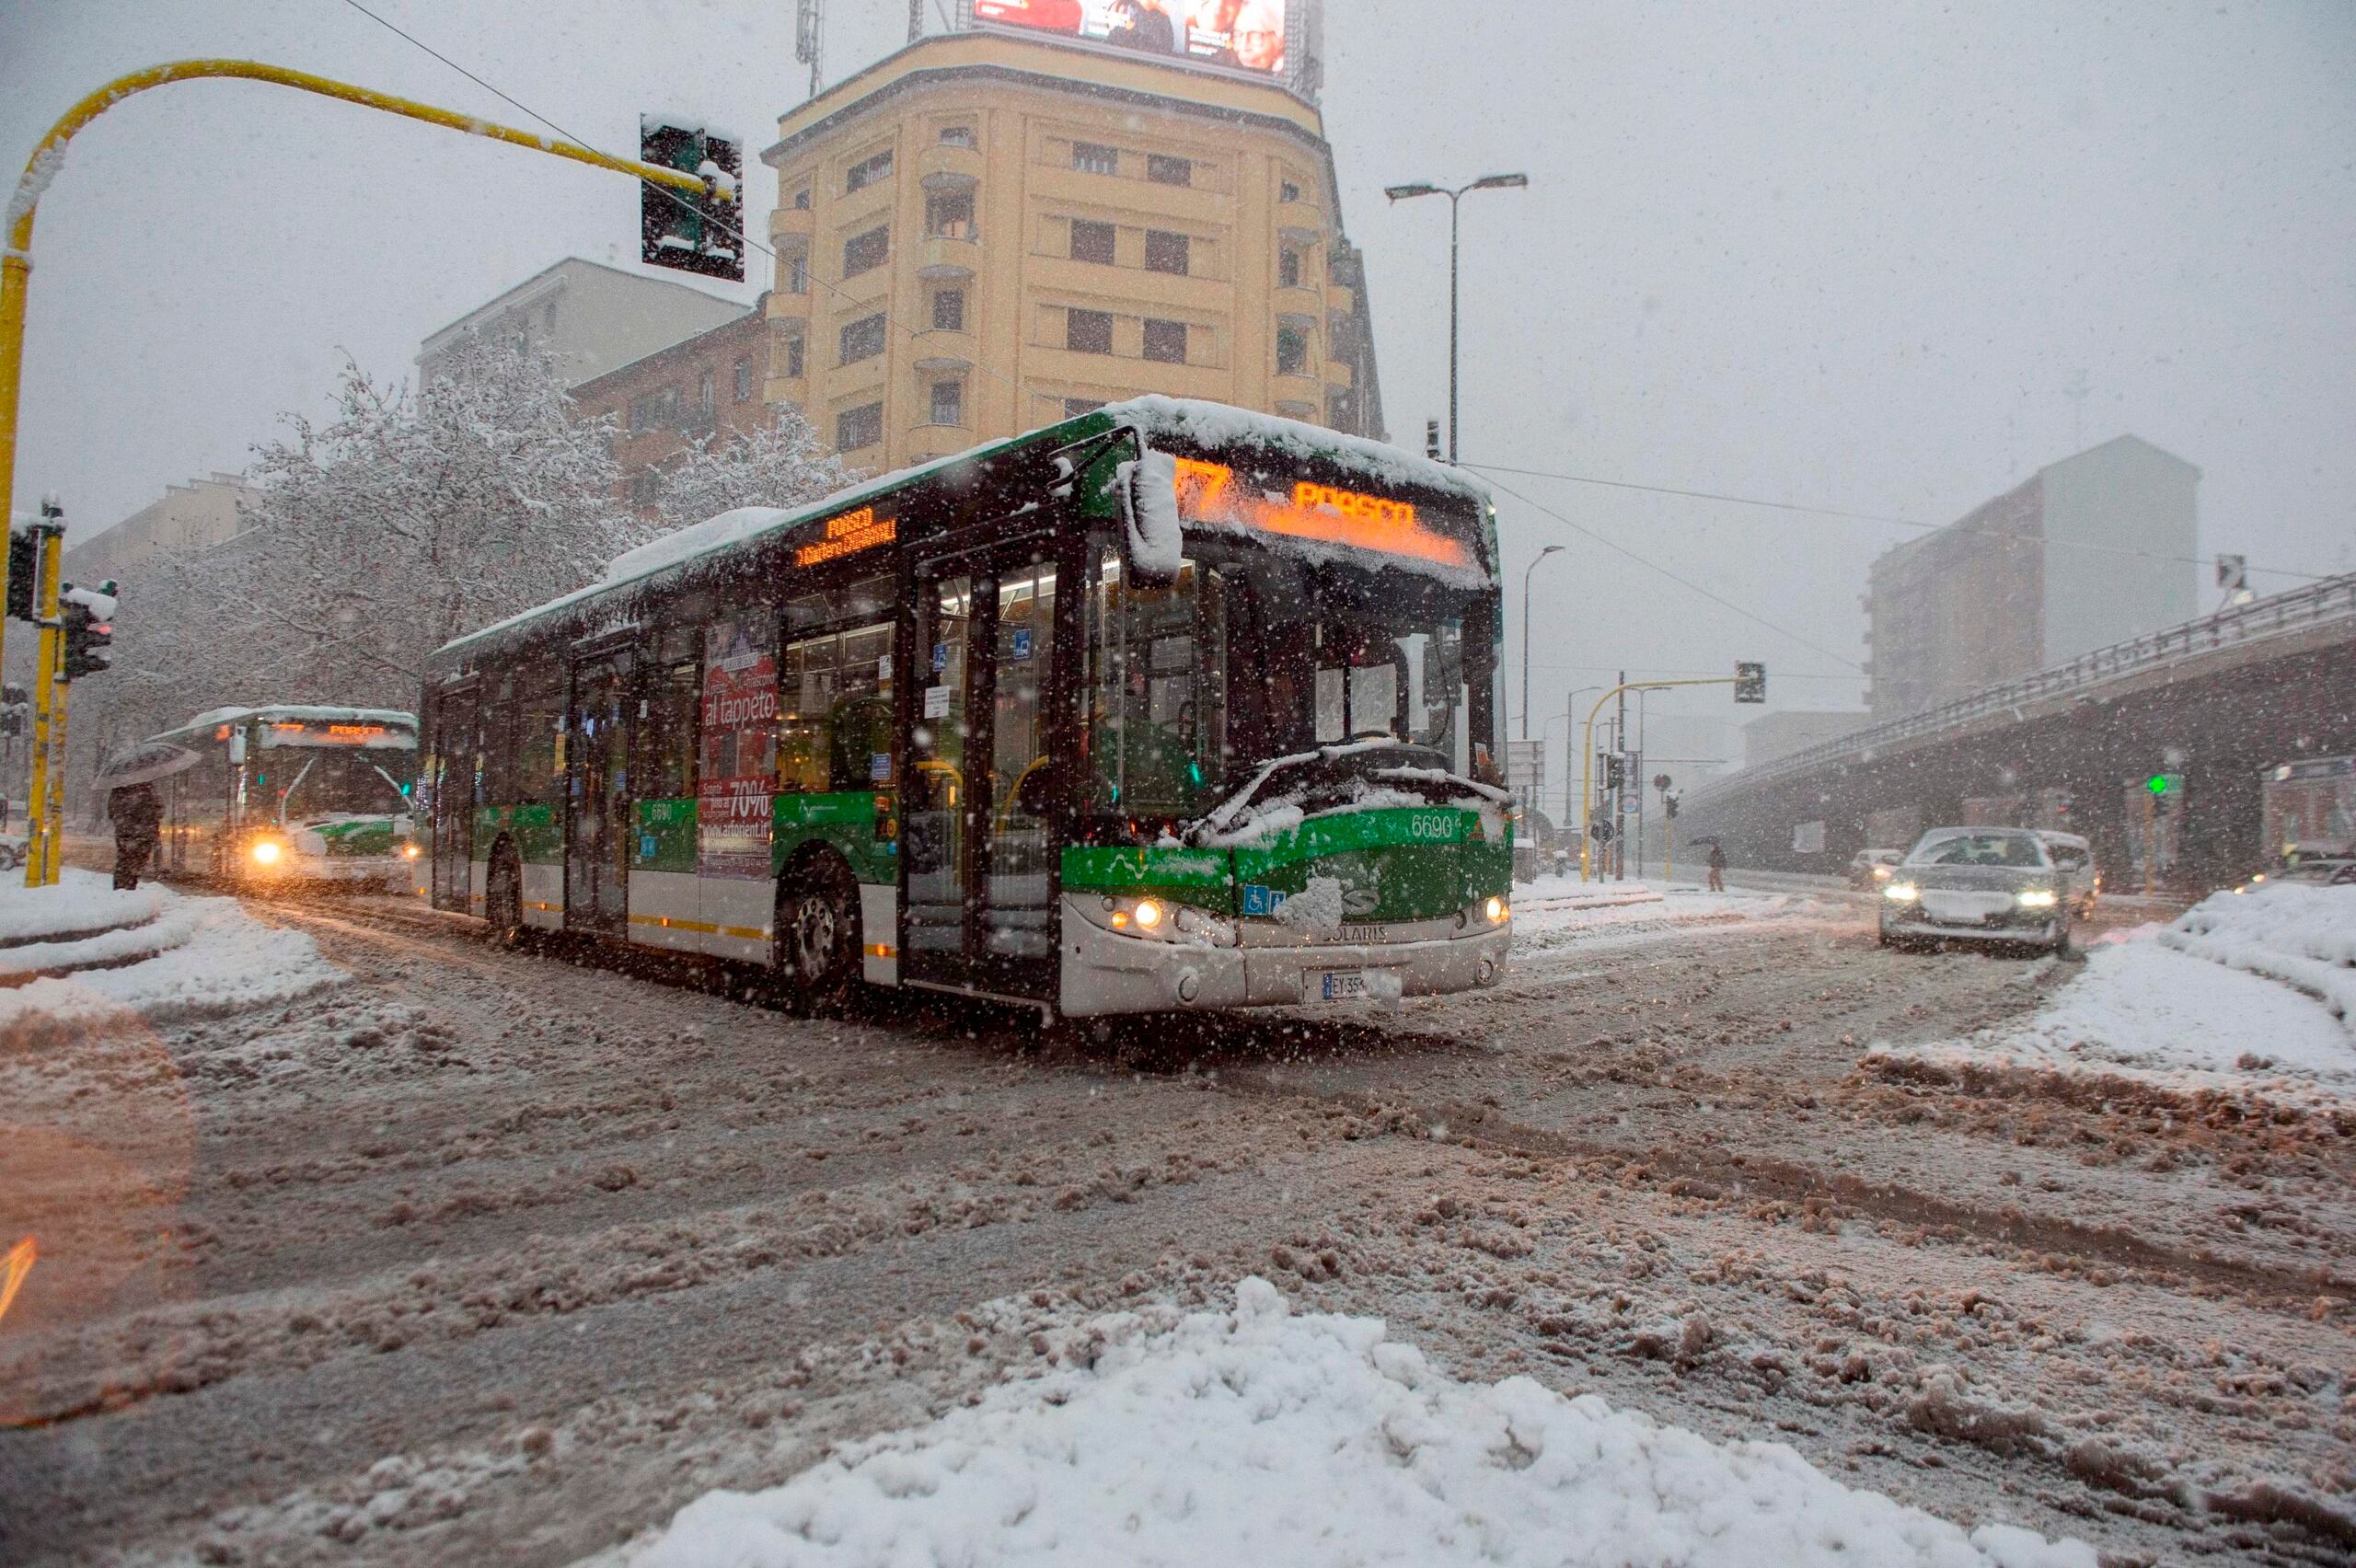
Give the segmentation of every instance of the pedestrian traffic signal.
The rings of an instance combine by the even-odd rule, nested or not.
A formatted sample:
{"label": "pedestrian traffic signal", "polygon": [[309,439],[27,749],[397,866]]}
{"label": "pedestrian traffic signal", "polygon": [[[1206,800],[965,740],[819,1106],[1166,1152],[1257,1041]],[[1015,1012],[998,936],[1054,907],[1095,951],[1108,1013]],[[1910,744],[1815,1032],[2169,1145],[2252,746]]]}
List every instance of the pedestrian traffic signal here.
{"label": "pedestrian traffic signal", "polygon": [[694,173],[704,182],[705,193],[699,199],[667,185],[641,179],[641,260],[647,264],[686,271],[737,282],[745,280],[743,213],[739,194],[742,146],[736,142],[709,135],[703,130],[641,117],[641,162]]}
{"label": "pedestrian traffic signal", "polygon": [[1763,663],[1739,662],[1735,666],[1734,700],[1738,703],[1763,703],[1765,699],[1766,675]]}
{"label": "pedestrian traffic signal", "polygon": [[2181,791],[2184,784],[2181,776],[2161,772],[2151,777],[2145,782],[2144,788],[2155,798],[2164,798]]}
{"label": "pedestrian traffic signal", "polygon": [[64,639],[61,673],[67,681],[110,669],[112,620],[115,608],[114,584],[110,580],[96,590],[81,589],[66,583],[60,592],[60,611]]}
{"label": "pedestrian traffic signal", "polygon": [[29,621],[33,620],[39,563],[37,542],[33,534],[13,528],[9,532],[6,614],[8,617]]}

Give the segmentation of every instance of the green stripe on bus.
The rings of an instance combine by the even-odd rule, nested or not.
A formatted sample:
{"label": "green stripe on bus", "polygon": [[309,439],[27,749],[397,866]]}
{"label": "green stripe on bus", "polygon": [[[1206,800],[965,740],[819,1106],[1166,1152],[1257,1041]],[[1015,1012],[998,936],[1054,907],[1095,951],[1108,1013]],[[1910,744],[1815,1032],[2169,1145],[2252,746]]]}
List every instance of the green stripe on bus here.
{"label": "green stripe on bus", "polygon": [[560,863],[562,858],[562,834],[552,804],[528,803],[523,805],[479,807],[476,812],[472,848],[476,859],[487,859],[493,841],[503,832],[515,841],[522,862],[529,864]]}
{"label": "green stripe on bus", "polygon": [[1236,877],[1242,882],[1265,881],[1265,873],[1288,865],[1339,853],[1386,847],[1449,847],[1478,841],[1479,813],[1454,807],[1415,807],[1347,812],[1315,817],[1271,834],[1260,842],[1234,849]]}
{"label": "green stripe on bus", "polygon": [[694,873],[697,868],[698,807],[693,798],[639,801],[636,806],[637,834],[629,863],[633,870]]}

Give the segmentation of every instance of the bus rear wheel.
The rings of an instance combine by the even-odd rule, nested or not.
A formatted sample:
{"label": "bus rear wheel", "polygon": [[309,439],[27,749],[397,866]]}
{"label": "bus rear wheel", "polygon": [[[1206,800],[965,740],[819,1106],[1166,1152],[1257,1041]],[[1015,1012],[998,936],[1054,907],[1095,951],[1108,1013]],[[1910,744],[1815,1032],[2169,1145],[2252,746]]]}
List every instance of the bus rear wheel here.
{"label": "bus rear wheel", "polygon": [[494,852],[486,881],[485,917],[494,940],[511,947],[520,941],[523,931],[520,864],[512,847],[503,846]]}
{"label": "bus rear wheel", "polygon": [[839,1016],[850,1007],[860,962],[860,931],[857,883],[845,864],[827,856],[798,870],[780,885],[777,908],[774,967],[782,1003],[795,1016]]}

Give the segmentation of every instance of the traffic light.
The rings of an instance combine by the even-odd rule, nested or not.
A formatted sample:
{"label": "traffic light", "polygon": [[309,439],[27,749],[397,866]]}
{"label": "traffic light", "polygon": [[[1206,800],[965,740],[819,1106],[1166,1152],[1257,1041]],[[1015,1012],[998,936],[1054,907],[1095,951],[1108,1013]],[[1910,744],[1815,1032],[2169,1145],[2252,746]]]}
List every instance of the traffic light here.
{"label": "traffic light", "polygon": [[61,674],[68,681],[110,669],[112,622],[115,608],[114,584],[110,580],[97,590],[80,589],[67,583],[60,593],[60,610],[64,640]]}
{"label": "traffic light", "polygon": [[1619,790],[1623,786],[1623,758],[1619,753],[1610,753],[1604,755],[1604,788],[1609,790]]}
{"label": "traffic light", "polygon": [[20,531],[12,527],[9,534],[6,614],[10,618],[30,621],[34,617],[38,569],[38,550],[34,536],[29,531]]}
{"label": "traffic light", "polygon": [[1442,453],[1440,441],[1439,421],[1437,418],[1428,418],[1426,421],[1425,452],[1427,458],[1437,461],[1440,459]]}
{"label": "traffic light", "polygon": [[2154,797],[2162,799],[2182,791],[2183,780],[2181,775],[2160,773],[2152,776],[2145,781],[2144,787]]}
{"label": "traffic light", "polygon": [[641,180],[641,260],[647,264],[681,270],[733,282],[745,281],[743,212],[739,198],[741,144],[709,133],[641,116],[641,161],[696,174],[704,181],[705,194],[698,199],[667,185]]}
{"label": "traffic light", "polygon": [[1762,704],[1765,700],[1766,676],[1764,663],[1739,662],[1735,666],[1734,700],[1738,703]]}

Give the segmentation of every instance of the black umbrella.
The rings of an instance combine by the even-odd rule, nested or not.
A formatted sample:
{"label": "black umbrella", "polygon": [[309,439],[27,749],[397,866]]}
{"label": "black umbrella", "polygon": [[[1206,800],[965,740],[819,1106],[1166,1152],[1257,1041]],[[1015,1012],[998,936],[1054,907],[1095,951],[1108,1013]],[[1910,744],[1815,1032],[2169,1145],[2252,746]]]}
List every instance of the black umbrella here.
{"label": "black umbrella", "polygon": [[1686,842],[1690,845],[1703,845],[1717,846],[1720,842],[1717,836],[1697,836],[1689,838]]}
{"label": "black umbrella", "polygon": [[153,740],[137,744],[111,755],[99,770],[93,781],[94,790],[104,790],[155,782],[193,767],[200,759],[196,752],[171,743]]}

